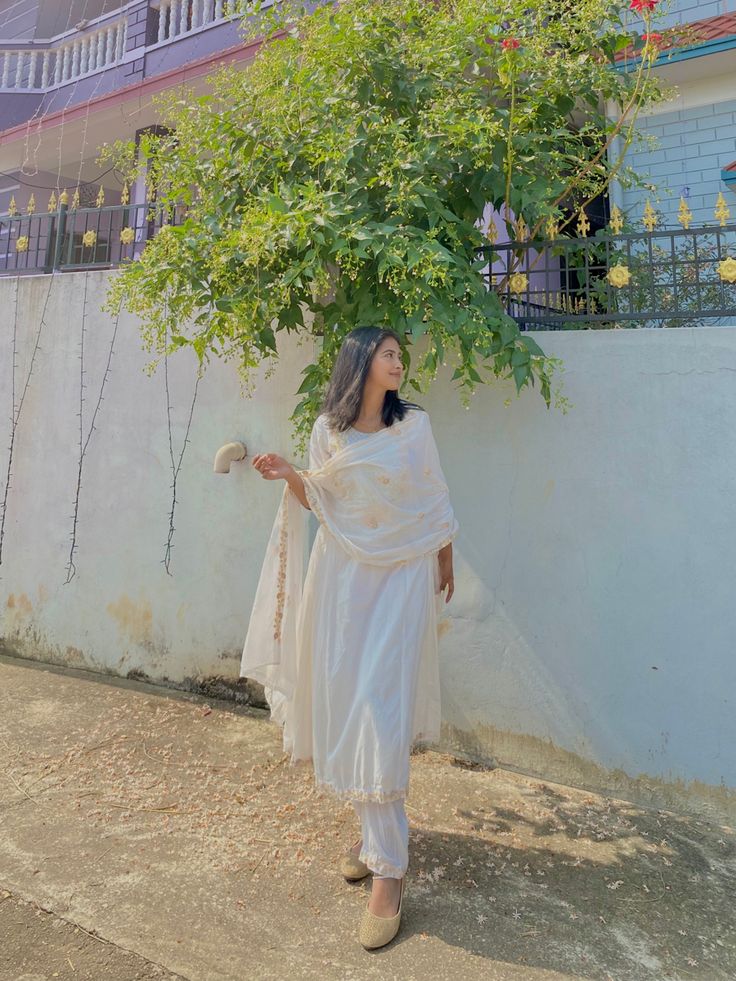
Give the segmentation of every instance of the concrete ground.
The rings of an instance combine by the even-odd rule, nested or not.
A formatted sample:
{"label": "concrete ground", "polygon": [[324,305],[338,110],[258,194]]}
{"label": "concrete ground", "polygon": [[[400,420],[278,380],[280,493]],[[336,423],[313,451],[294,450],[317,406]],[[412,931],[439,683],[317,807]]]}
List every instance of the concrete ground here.
{"label": "concrete ground", "polygon": [[246,979],[453,979],[493,981],[646,981],[732,981],[736,976],[736,834],[732,828],[669,812],[652,810],[500,769],[487,769],[432,751],[414,754],[407,808],[410,824],[410,862],[400,934],[387,946],[369,953],[357,941],[357,927],[370,892],[370,878],[351,885],[335,869],[340,855],[360,834],[352,805],[314,787],[310,764],[291,767],[281,749],[281,733],[263,711],[187,693],[9,658],[0,658],[0,981],[154,981],[242,981]]}

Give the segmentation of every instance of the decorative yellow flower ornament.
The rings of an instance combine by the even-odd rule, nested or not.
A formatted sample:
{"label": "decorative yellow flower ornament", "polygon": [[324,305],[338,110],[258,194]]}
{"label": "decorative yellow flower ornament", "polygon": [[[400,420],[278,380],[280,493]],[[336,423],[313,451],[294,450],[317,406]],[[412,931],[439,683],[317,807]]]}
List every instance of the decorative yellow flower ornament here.
{"label": "decorative yellow flower ornament", "polygon": [[736,259],[729,257],[720,262],[718,269],[721,280],[730,283],[736,283]]}
{"label": "decorative yellow flower ornament", "polygon": [[16,243],[16,252],[24,252],[28,250],[29,242],[28,236],[22,235],[17,238]]}
{"label": "decorative yellow flower ornament", "polygon": [[94,246],[97,239],[97,235],[95,230],[89,230],[84,233],[82,240],[84,246]]}
{"label": "decorative yellow flower ornament", "polygon": [[123,244],[128,245],[132,243],[134,239],[135,235],[134,229],[130,225],[121,230],[120,235],[120,240]]}
{"label": "decorative yellow flower ornament", "polygon": [[610,284],[617,288],[621,288],[629,284],[630,280],[630,272],[627,266],[623,265],[617,265],[610,268],[607,277]]}
{"label": "decorative yellow flower ornament", "polygon": [[514,273],[509,280],[509,287],[511,292],[518,294],[524,293],[528,286],[528,278],[526,274],[520,273]]}

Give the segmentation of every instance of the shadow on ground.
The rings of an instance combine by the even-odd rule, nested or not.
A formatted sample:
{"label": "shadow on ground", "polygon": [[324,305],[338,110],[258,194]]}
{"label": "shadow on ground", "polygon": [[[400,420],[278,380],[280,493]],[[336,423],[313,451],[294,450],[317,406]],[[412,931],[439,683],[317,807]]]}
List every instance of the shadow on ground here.
{"label": "shadow on ground", "polygon": [[[146,960],[138,975],[105,971],[106,981],[176,975],[194,981],[234,981],[243,978],[454,978],[514,981],[585,979],[592,981],[731,981],[736,975],[736,931],[732,906],[736,879],[736,836],[733,829],[665,811],[656,811],[499,769],[489,770],[431,751],[414,754],[407,808],[410,824],[410,865],[400,933],[386,948],[367,953],[357,942],[357,925],[370,892],[370,879],[350,885],[335,871],[340,852],[354,841],[360,829],[351,804],[315,789],[310,764],[291,767],[281,749],[280,730],[261,712],[137,682],[106,679],[3,657],[0,661],[0,823],[0,883],[14,903],[32,903],[116,949]],[[27,960],[33,937],[18,926],[20,940],[2,946],[18,961],[0,969],[0,979],[20,980],[37,981]],[[86,980],[59,957],[58,978]],[[14,930],[12,916],[0,920],[5,935]]]}

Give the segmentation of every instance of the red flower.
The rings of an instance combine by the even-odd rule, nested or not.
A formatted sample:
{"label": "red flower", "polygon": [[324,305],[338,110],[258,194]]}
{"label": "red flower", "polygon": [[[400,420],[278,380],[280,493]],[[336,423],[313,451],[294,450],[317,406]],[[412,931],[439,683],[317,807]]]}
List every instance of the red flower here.
{"label": "red flower", "polygon": [[520,44],[519,40],[515,38],[511,37],[503,40],[501,45],[503,49],[515,49],[519,48]]}
{"label": "red flower", "polygon": [[656,44],[662,41],[663,37],[662,33],[653,32],[651,33],[646,33],[641,36],[643,40],[648,43]]}
{"label": "red flower", "polygon": [[654,10],[659,0],[630,0],[630,8],[634,11],[640,13]]}

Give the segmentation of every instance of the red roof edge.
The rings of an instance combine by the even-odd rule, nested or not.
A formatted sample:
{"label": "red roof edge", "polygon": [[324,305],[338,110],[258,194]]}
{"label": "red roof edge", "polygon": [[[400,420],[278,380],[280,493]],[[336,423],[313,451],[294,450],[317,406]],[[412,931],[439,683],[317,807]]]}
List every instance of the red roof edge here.
{"label": "red roof edge", "polygon": [[[691,47],[707,43],[711,41],[729,37],[736,35],[736,12],[723,15],[719,15],[694,21],[664,29],[660,32],[663,36],[662,42],[658,45],[662,51],[677,47]],[[617,61],[637,56],[641,51],[635,52],[632,45],[616,54],[615,59]],[[679,35],[692,32],[698,36],[692,40],[683,38],[684,43],[676,43]]]}

